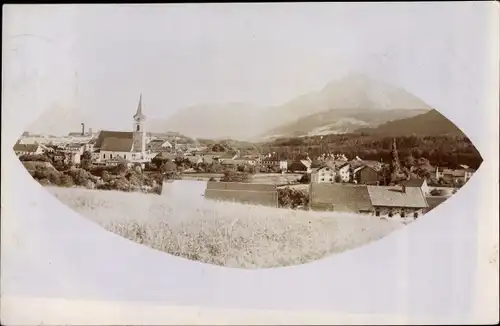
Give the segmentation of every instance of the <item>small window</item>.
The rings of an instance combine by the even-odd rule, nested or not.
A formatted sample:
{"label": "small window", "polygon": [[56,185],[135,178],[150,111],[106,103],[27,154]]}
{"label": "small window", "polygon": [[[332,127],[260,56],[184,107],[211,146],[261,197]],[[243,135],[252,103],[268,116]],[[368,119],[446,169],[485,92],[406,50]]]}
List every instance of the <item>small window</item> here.
{"label": "small window", "polygon": [[103,158],[105,159],[106,158],[106,154],[103,154]]}
{"label": "small window", "polygon": [[400,217],[405,217],[405,213],[403,210],[400,214]]}
{"label": "small window", "polygon": [[376,210],[378,211],[375,211],[375,216],[380,216],[380,211]]}
{"label": "small window", "polygon": [[414,212],[413,216],[415,219],[418,218],[418,212]]}
{"label": "small window", "polygon": [[390,217],[394,216],[393,215],[392,211],[388,213],[388,216]]}
{"label": "small window", "polygon": [[136,131],[140,131],[140,125],[137,125],[136,127]]}

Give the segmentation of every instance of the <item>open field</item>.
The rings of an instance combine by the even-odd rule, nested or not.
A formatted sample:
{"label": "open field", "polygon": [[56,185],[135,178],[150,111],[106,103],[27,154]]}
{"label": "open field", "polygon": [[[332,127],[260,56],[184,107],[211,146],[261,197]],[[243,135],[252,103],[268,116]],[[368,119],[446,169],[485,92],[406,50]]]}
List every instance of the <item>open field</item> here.
{"label": "open field", "polygon": [[[289,182],[295,182],[301,178],[302,174],[290,173],[285,174],[277,173],[257,173],[252,176],[252,183],[267,184],[286,184]],[[201,180],[208,181],[212,177],[219,181],[222,176],[223,178],[224,173],[184,173],[182,176],[183,179],[188,180]]]}
{"label": "open field", "polygon": [[136,193],[90,190],[78,188],[69,188],[48,187],[46,189],[63,203],[108,230],[134,241],[171,254],[208,263],[231,267],[246,268],[264,268],[285,266],[304,263],[320,259],[331,254],[355,248],[381,238],[404,225],[399,220],[385,220],[374,217],[330,212],[315,212],[287,210],[283,209],[204,200],[188,205],[186,200],[177,200],[175,196],[169,197]]}

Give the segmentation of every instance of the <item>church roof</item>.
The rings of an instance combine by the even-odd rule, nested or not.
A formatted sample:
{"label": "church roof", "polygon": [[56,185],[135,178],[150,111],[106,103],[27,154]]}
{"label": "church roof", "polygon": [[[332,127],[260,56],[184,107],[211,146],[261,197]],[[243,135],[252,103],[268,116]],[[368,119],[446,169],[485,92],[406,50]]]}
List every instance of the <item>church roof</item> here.
{"label": "church roof", "polygon": [[133,138],[133,132],[110,131],[109,131],[101,131],[98,136],[96,141],[94,145],[95,148],[101,148],[105,139],[108,138],[128,139],[132,140]]}
{"label": "church roof", "polygon": [[132,152],[133,140],[134,139],[109,137],[104,139],[103,143],[100,149],[103,151],[128,152]]}

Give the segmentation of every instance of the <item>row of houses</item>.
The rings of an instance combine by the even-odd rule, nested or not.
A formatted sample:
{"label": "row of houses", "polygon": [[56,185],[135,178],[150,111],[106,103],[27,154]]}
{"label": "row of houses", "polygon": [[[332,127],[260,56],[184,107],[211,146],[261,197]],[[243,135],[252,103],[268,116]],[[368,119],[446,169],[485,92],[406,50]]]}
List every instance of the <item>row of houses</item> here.
{"label": "row of houses", "polygon": [[[342,160],[322,162],[320,165],[312,169],[311,174],[311,183],[317,183],[352,182],[357,184],[378,185],[384,181],[383,166],[382,162],[372,161],[365,161],[357,159],[349,162]],[[456,170],[435,168],[435,174],[436,180],[443,180],[454,183],[465,183],[472,177],[474,170],[464,165],[461,169]]]}

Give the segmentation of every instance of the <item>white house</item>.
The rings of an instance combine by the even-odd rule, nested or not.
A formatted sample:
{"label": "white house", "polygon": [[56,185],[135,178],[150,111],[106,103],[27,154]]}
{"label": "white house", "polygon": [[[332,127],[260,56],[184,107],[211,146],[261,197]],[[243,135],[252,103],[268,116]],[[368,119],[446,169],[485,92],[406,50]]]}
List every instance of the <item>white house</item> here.
{"label": "white house", "polygon": [[430,193],[430,189],[425,179],[411,179],[409,180],[405,180],[401,182],[401,185],[403,185],[408,188],[411,187],[413,187],[420,188],[422,192],[425,196],[428,196]]}
{"label": "white house", "polygon": [[317,168],[313,168],[311,172],[311,183],[331,183],[335,182],[335,170],[328,166],[324,166]]}
{"label": "white house", "polygon": [[338,167],[337,170],[337,174],[340,178],[342,182],[349,182],[350,180],[350,164],[348,163],[344,163],[344,164]]}
{"label": "white house", "polygon": [[279,166],[280,170],[285,171],[287,171],[288,167],[288,162],[285,160],[280,160],[279,162]]}

